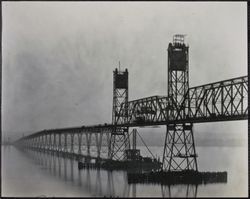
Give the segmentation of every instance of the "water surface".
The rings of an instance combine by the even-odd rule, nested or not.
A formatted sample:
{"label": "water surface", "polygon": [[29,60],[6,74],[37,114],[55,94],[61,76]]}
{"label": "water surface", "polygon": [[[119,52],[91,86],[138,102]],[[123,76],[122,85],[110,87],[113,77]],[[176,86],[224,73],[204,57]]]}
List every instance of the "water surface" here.
{"label": "water surface", "polygon": [[[39,152],[29,151],[23,151],[12,146],[2,146],[2,196],[7,196],[34,197],[38,196],[59,197],[85,197],[104,196],[127,197],[184,197],[200,197],[204,196],[209,197],[223,196],[228,197],[247,196],[248,191],[247,153],[247,147],[197,147],[198,157],[199,171],[228,171],[228,183],[200,185],[199,186],[189,185],[162,186],[157,184],[128,184],[127,179],[126,172],[120,171],[109,172],[102,170],[78,170],[76,161]],[[151,151],[156,155],[161,157],[162,147],[150,147]],[[150,155],[144,147],[139,147],[143,155]]]}

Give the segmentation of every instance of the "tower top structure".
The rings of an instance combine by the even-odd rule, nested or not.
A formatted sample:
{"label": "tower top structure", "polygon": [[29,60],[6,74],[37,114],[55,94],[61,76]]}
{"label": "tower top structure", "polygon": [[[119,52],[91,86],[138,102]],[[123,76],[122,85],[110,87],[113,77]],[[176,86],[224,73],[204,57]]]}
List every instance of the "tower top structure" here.
{"label": "tower top structure", "polygon": [[175,34],[173,37],[173,42],[174,46],[176,44],[183,44],[181,45],[185,44],[185,36],[187,35],[183,34]]}

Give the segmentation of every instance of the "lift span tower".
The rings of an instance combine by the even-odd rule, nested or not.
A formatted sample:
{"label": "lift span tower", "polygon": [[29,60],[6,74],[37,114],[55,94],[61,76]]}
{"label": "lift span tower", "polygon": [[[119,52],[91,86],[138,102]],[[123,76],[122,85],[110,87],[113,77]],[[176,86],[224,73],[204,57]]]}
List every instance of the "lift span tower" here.
{"label": "lift span tower", "polygon": [[[188,92],[189,88],[189,50],[188,52],[189,47],[184,43],[184,35],[175,35],[173,39],[173,43],[170,43],[168,47],[168,102],[169,104],[168,109],[170,117],[175,118],[177,114],[182,114],[183,118],[188,112],[188,103],[189,95],[185,96]],[[166,170],[191,170],[198,170],[196,158],[197,156],[195,149],[194,139],[193,132],[193,126],[192,122],[178,123],[174,121],[167,124],[167,129],[164,148],[163,161],[164,166]]]}

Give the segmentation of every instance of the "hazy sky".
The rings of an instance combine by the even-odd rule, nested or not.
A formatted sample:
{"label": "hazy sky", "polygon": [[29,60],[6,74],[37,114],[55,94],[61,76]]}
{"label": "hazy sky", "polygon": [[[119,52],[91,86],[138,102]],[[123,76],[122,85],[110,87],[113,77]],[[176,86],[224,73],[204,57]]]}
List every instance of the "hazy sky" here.
{"label": "hazy sky", "polygon": [[[14,139],[20,137],[23,133],[27,134],[45,129],[84,125],[111,122],[112,98],[112,72],[117,66],[120,59],[122,68],[128,68],[129,74],[129,99],[133,99],[156,95],[167,95],[167,58],[166,49],[174,34],[187,34],[186,40],[190,47],[190,86],[194,86],[238,76],[247,75],[247,2],[232,2],[228,3],[220,2],[202,2],[198,3],[190,2],[92,2],[2,2],[3,35],[2,40],[3,53],[2,72],[2,116],[3,136],[7,135]],[[247,121],[200,125],[195,128],[198,134],[209,131],[217,132],[226,131],[246,136],[247,128]],[[151,129],[156,132],[160,129]]]}

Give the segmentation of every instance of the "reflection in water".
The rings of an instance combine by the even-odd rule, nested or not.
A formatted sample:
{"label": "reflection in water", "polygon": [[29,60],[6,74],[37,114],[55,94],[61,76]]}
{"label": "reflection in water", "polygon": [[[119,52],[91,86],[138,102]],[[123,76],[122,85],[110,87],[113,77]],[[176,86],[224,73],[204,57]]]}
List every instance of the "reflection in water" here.
{"label": "reflection in water", "polygon": [[161,185],[162,195],[162,197],[169,197],[167,198],[176,197],[184,196],[187,197],[197,197],[197,195],[198,185],[193,185],[189,184],[185,185],[184,184],[182,185]]}
{"label": "reflection in water", "polygon": [[[32,159],[35,163],[40,165],[44,169],[45,169],[52,175],[61,179],[66,182],[69,180],[73,184],[83,188],[94,196],[98,197],[102,196],[111,197],[137,197],[137,188],[141,184],[127,184],[127,176],[126,172],[113,172],[100,169],[88,169],[78,170],[77,163],[75,160],[62,157],[54,154],[50,154],[36,151],[25,151],[24,155],[25,155]],[[187,185],[163,186],[162,184],[159,194],[161,193],[162,197],[197,197],[197,192],[198,186],[192,185]]]}
{"label": "reflection in water", "polygon": [[[128,183],[125,183],[129,180],[127,180],[127,176],[125,172],[124,171],[123,176],[125,184],[122,196],[125,197],[129,197],[130,188],[131,184],[130,186]],[[136,186],[136,184],[133,185]]]}
{"label": "reflection in water", "polygon": [[136,197],[136,185],[134,184],[132,184],[132,197]]}
{"label": "reflection in water", "polygon": [[[64,165],[64,180],[67,181],[67,159],[65,158],[63,159]],[[81,178],[80,177],[80,179],[81,179]]]}
{"label": "reflection in water", "polygon": [[2,148],[4,151],[11,152],[12,146],[13,145],[2,145]]}
{"label": "reflection in water", "polygon": [[81,170],[78,170],[78,186],[82,186],[82,179],[81,174]]}
{"label": "reflection in water", "polygon": [[112,170],[111,172],[107,172],[108,176],[108,183],[107,184],[108,188],[107,186],[108,192],[108,196],[115,196],[114,186],[113,181],[113,177],[112,173],[113,175]]}
{"label": "reflection in water", "polygon": [[74,176],[73,167],[73,163],[74,163],[72,159],[68,160],[70,161],[70,173],[72,183],[74,180]]}
{"label": "reflection in water", "polygon": [[56,156],[52,156],[52,160],[53,170],[53,174],[56,175]]}
{"label": "reflection in water", "polygon": [[101,174],[100,169],[97,169],[96,176],[96,185],[95,186],[97,195],[100,196],[102,195],[102,185],[101,181],[102,183],[101,178]]}
{"label": "reflection in water", "polygon": [[86,179],[88,180],[86,180],[87,184],[87,189],[90,193],[91,191],[91,182],[90,171],[91,170],[87,169],[83,171],[87,172],[86,173],[86,177],[87,175]]}
{"label": "reflection in water", "polygon": [[190,196],[193,197],[191,196],[196,197],[197,195],[198,185],[187,185],[187,191],[186,196]]}

